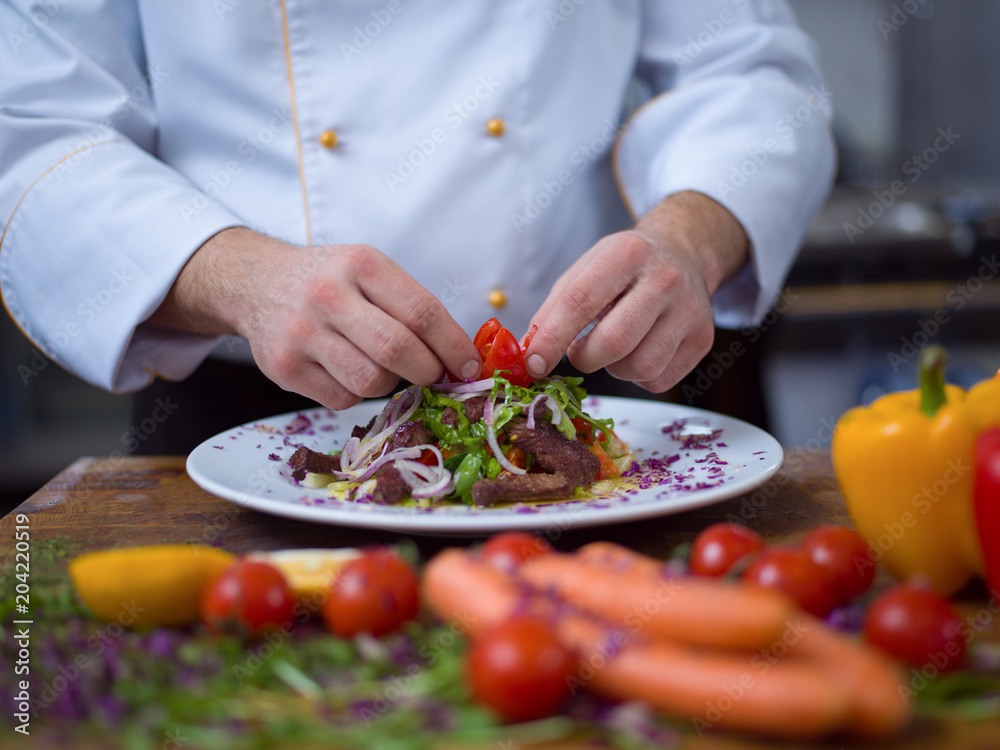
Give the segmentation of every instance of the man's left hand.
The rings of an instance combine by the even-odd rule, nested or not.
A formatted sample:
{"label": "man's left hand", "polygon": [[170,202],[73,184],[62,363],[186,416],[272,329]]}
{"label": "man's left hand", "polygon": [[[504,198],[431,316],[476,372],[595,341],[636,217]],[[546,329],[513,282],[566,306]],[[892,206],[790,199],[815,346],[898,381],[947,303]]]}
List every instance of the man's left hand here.
{"label": "man's left hand", "polygon": [[[711,348],[714,335],[711,295],[747,261],[748,239],[739,222],[717,202],[700,193],[684,192],[667,197],[644,217],[634,229],[603,237],[559,278],[532,322],[539,327],[527,352],[527,364],[531,377],[543,377],[566,352],[572,365],[586,373],[605,367],[616,378],[631,381],[652,392],[666,391],[692,370]],[[585,336],[577,336],[596,319],[596,324]]]}

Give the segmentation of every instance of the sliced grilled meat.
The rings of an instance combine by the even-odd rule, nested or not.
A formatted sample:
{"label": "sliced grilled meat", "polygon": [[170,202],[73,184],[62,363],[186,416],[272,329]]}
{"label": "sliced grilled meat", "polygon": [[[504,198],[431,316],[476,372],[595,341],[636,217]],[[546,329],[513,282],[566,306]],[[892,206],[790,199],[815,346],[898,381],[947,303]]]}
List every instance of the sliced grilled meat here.
{"label": "sliced grilled meat", "polygon": [[527,429],[527,420],[521,417],[515,417],[506,426],[505,431],[510,442],[519,447],[527,453],[534,455],[536,462],[548,472],[565,474],[572,482],[574,487],[590,484],[595,480],[600,468],[600,461],[586,446],[575,440],[569,440],[550,422],[544,419],[536,419],[534,430]]}
{"label": "sliced grilled meat", "polygon": [[503,473],[493,480],[480,480],[472,486],[472,496],[477,506],[486,507],[504,501],[561,499],[571,497],[576,487],[564,473],[548,474],[541,473],[520,475]]}
{"label": "sliced grilled meat", "polygon": [[550,473],[520,475],[502,474],[493,480],[480,480],[473,485],[472,494],[477,505],[488,506],[504,500],[547,499],[559,499],[571,496],[577,487],[588,485],[595,481],[600,468],[600,462],[583,444],[568,439],[546,419],[536,419],[535,428],[528,430],[526,418],[516,417],[509,422],[504,430],[510,442],[534,456],[536,463]]}
{"label": "sliced grilled meat", "polygon": [[339,455],[330,455],[312,450],[304,446],[299,446],[287,463],[293,468],[292,477],[301,482],[305,477],[307,472],[329,474],[340,469],[341,463]]}
{"label": "sliced grilled meat", "polygon": [[[376,486],[372,498],[374,502],[382,504],[395,504],[405,497],[409,495],[410,488],[403,480],[396,468],[391,464],[386,464],[375,472]],[[389,440],[387,451],[403,448],[407,448],[429,443],[433,437],[430,431],[424,427],[422,420],[404,422],[398,426],[395,433]]]}
{"label": "sliced grilled meat", "polygon": [[[467,400],[463,403],[465,416],[471,422],[476,422],[482,419],[486,402],[488,398],[487,396],[477,396]],[[459,423],[458,412],[452,407],[447,407],[444,411],[441,418],[442,423],[452,427],[457,427]]]}

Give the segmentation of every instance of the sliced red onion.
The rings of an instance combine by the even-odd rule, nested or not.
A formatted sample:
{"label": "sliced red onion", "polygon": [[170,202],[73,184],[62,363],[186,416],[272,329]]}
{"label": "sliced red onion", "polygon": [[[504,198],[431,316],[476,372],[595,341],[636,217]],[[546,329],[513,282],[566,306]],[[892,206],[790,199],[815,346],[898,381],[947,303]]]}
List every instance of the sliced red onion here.
{"label": "sliced red onion", "polygon": [[433,389],[447,393],[462,393],[487,391],[491,390],[494,383],[492,376],[491,378],[454,384],[450,383],[439,383],[429,386]]}
{"label": "sliced red onion", "polygon": [[418,458],[423,450],[419,447],[412,447],[408,448],[400,448],[385,452],[376,459],[368,463],[359,469],[349,469],[333,472],[337,475],[346,477],[355,482],[363,482],[371,476],[384,465],[394,460]]}
{"label": "sliced red onion", "polygon": [[472,392],[456,394],[450,394],[449,397],[453,400],[460,403],[486,394],[485,390],[484,392]]}
{"label": "sliced red onion", "polygon": [[505,456],[499,446],[495,430],[491,422],[487,422],[486,427],[487,441],[495,457],[504,469],[513,474],[526,474],[526,470],[513,465]]}
{"label": "sliced red onion", "polygon": [[535,428],[535,421],[534,414],[536,405],[544,402],[549,409],[552,416],[551,421],[554,426],[560,424],[563,412],[554,398],[548,394],[540,394],[534,398],[528,408],[527,429],[532,430]]}
{"label": "sliced red onion", "polygon": [[428,498],[445,494],[451,484],[452,477],[450,472],[440,466],[427,466],[417,461],[407,460],[397,460],[394,465],[403,480],[411,489],[410,495],[415,498]]}
{"label": "sliced red onion", "polygon": [[485,405],[484,404],[483,419],[484,423],[490,428],[493,424],[493,413],[494,405],[492,399],[488,399]]}
{"label": "sliced red onion", "polygon": [[[419,386],[412,386],[399,394],[389,402],[366,437],[360,441],[360,446],[356,453],[352,452],[349,463],[345,465],[342,459],[342,466],[346,472],[357,472],[395,431],[398,425],[408,420],[416,411],[422,400],[422,393]],[[384,415],[383,427],[377,434],[371,434]],[[404,404],[411,393],[414,400],[404,409]]]}

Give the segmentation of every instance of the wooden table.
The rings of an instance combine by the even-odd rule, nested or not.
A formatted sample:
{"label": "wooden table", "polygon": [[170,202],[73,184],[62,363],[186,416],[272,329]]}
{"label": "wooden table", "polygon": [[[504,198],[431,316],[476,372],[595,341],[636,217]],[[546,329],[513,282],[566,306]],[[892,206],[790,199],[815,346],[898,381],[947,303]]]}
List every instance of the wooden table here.
{"label": "wooden table", "polygon": [[[399,541],[399,533],[306,523],[247,510],[202,491],[185,473],[183,457],[129,457],[114,459],[80,458],[0,521],[0,552],[5,560],[13,558],[15,514],[29,515],[32,541],[64,537],[77,543],[79,552],[117,546],[191,541],[217,545],[234,553],[285,548],[354,546]],[[770,539],[802,533],[823,523],[850,524],[845,505],[834,478],[829,454],[824,451],[790,450],[781,471],[764,486],[750,494],[677,515],[619,525],[571,530],[549,529],[548,537],[555,547],[568,550],[597,539],[615,541],[656,557],[666,557],[675,545],[689,541],[705,526],[719,520],[740,521]],[[831,748],[851,747],[978,750],[1000,747],[1000,719],[966,723],[919,721],[896,743],[850,744],[841,739],[821,746]],[[691,735],[683,747],[742,750],[775,747],[774,743],[723,735],[699,738]],[[444,547],[476,541],[451,537],[411,536],[424,559]],[[986,605],[985,594],[974,589],[960,605],[971,614]],[[999,615],[980,637],[1000,640]]]}

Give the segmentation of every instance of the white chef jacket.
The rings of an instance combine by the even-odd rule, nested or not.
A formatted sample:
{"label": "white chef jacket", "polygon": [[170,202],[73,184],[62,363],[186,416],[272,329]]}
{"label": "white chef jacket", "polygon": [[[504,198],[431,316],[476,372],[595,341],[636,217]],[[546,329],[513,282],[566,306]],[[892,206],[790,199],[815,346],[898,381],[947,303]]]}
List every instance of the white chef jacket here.
{"label": "white chef jacket", "polygon": [[[752,261],[713,297],[717,325],[750,324],[766,312],[791,264],[809,222],[828,194],[834,161],[827,100],[811,44],[780,0],[346,0],[312,3],[295,0],[0,0],[0,288],[7,311],[44,353],[89,382],[117,392],[141,389],[157,375],[176,380],[189,375],[220,341],[145,325],[191,254],[220,229],[244,225],[297,244],[368,243],[386,253],[443,303],[470,334],[492,314],[517,334],[524,331],[558,275],[601,236],[622,228],[674,191],[697,190],[719,201],[741,222],[751,241]],[[649,100],[624,120],[637,81]],[[309,271],[308,255],[289,258],[289,269]]]}

